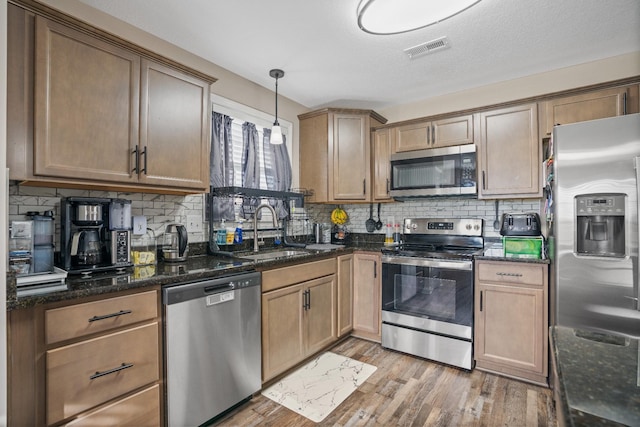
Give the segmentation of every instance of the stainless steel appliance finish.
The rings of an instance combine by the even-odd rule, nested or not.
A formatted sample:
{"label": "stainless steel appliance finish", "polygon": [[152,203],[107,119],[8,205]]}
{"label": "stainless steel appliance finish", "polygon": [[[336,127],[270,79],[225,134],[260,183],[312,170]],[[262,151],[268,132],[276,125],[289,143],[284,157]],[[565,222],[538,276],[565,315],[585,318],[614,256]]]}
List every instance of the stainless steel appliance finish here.
{"label": "stainless steel appliance finish", "polygon": [[474,143],[465,145],[404,152],[391,155],[391,171],[390,194],[394,198],[399,199],[434,196],[469,195],[477,195],[476,148]]}
{"label": "stainless steel appliance finish", "polygon": [[541,227],[539,215],[536,213],[503,213],[500,229],[500,234],[503,236],[541,236]]}
{"label": "stainless steel appliance finish", "polygon": [[483,250],[482,219],[410,218],[404,220],[402,245],[397,250],[383,250],[382,267],[382,346],[467,369],[473,368],[472,350],[473,346],[473,256]]}
{"label": "stainless steel appliance finish", "polygon": [[555,202],[554,225],[551,240],[555,247],[554,260],[554,276],[552,282],[552,317],[558,325],[612,333],[636,338],[640,337],[640,313],[638,305],[638,232],[638,204],[640,160],[640,114],[554,127],[553,138],[555,157],[555,172],[554,194]]}
{"label": "stainless steel appliance finish", "polygon": [[261,388],[261,336],[260,273],[250,272],[216,279],[178,285],[162,289],[165,315],[165,360],[167,425],[172,426],[199,426],[249,398]]}

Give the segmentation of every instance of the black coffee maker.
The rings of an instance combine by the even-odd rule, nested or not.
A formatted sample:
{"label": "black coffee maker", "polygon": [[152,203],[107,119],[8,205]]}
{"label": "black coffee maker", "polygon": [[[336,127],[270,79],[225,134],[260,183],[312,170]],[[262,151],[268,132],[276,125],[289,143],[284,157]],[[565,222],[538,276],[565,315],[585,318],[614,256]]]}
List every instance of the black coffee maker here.
{"label": "black coffee maker", "polygon": [[130,257],[131,222],[130,201],[121,199],[73,197],[61,199],[61,267],[70,273],[88,273],[121,269],[132,265]]}

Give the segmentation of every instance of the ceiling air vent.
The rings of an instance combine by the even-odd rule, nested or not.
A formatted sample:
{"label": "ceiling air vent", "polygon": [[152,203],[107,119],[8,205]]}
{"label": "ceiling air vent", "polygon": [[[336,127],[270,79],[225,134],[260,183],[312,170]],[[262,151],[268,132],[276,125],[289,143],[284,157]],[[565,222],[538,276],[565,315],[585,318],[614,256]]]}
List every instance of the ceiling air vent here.
{"label": "ceiling air vent", "polygon": [[434,53],[434,52],[446,49],[450,47],[450,40],[445,36],[434,40],[420,44],[410,48],[405,49],[404,51],[410,59],[412,59],[428,54]]}

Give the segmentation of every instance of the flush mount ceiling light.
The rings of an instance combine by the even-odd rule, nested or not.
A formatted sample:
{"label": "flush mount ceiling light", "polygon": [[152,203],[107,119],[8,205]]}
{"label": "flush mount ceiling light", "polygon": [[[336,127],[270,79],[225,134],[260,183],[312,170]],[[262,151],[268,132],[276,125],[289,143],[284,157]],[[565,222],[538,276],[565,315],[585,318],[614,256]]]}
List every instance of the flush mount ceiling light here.
{"label": "flush mount ceiling light", "polygon": [[282,130],[279,124],[278,119],[278,79],[284,77],[284,71],[279,69],[272,69],[269,73],[270,76],[276,79],[275,86],[275,120],[272,128],[270,140],[270,144],[282,144],[283,142]]}
{"label": "flush mount ceiling light", "polygon": [[437,1],[415,0],[361,0],[357,9],[357,19],[358,25],[364,32],[380,35],[386,35],[403,33],[427,27],[452,17],[480,2],[482,0],[443,0]]}

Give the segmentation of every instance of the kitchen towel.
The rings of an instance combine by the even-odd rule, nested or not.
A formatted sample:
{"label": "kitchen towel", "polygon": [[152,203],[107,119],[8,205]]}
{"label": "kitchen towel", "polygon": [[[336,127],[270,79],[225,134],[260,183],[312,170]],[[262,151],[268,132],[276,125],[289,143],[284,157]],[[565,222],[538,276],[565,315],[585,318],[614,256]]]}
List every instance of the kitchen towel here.
{"label": "kitchen towel", "polygon": [[320,422],[328,415],[376,371],[376,367],[353,359],[330,352],[325,352],[294,372],[273,385],[262,392],[264,396],[315,422]]}

